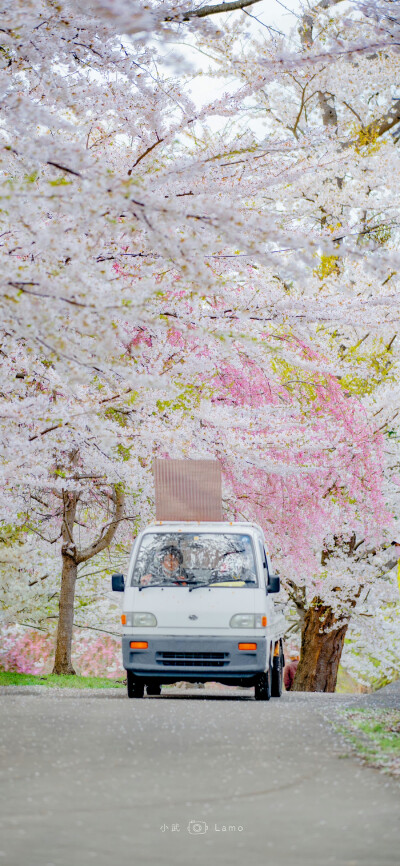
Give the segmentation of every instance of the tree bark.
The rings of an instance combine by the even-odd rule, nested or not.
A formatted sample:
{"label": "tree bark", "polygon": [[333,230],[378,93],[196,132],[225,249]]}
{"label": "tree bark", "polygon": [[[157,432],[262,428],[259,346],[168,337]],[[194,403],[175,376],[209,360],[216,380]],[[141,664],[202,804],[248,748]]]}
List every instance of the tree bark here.
{"label": "tree bark", "polygon": [[58,625],[55,658],[53,673],[60,675],[75,674],[71,659],[74,613],[74,603],[75,589],[77,574],[77,564],[74,558],[63,552],[62,555],[62,569]]}
{"label": "tree bark", "polygon": [[73,533],[77,506],[79,497],[77,493],[63,490],[63,520],[61,533],[63,541],[62,550],[62,570],[57,633],[55,658],[53,674],[75,674],[72,664],[71,654],[74,614],[74,601],[77,570],[76,548],[74,542]]}
{"label": "tree bark", "polygon": [[[337,675],[346,634],[351,616],[351,611],[355,607],[364,585],[360,583],[346,599],[346,613],[340,619],[330,606],[323,603],[319,597],[314,597],[310,606],[306,608],[305,591],[291,580],[286,580],[290,598],[296,605],[301,621],[302,636],[300,660],[296,673],[292,691],[311,691],[334,692],[336,687]],[[399,561],[400,543],[393,541],[392,545],[396,547],[396,554],[380,565],[377,578],[383,577],[391,571]],[[348,556],[354,555],[360,545],[356,545],[356,537],[354,533],[347,545]],[[322,552],[321,562],[324,567],[333,551],[327,549]],[[365,558],[376,551],[367,548],[364,553]],[[363,554],[357,554],[359,561],[363,559]],[[335,539],[335,548],[338,544],[340,539]],[[347,548],[341,544],[342,550]]]}
{"label": "tree bark", "polygon": [[114,506],[112,520],[102,528],[97,539],[82,550],[77,549],[73,536],[77,505],[79,500],[79,493],[68,491],[63,491],[62,558],[62,571],[55,659],[53,670],[53,674],[75,674],[71,657],[74,617],[74,599],[78,564],[87,561],[107,547],[111,543],[120,522],[123,518],[124,502],[124,495],[122,490],[119,486],[115,485],[112,496]]}
{"label": "tree bark", "polygon": [[348,622],[337,622],[336,616],[332,608],[321,603],[313,605],[306,611],[302,633],[302,639],[300,661],[296,673],[292,691],[335,692],[338,669],[348,626]]}

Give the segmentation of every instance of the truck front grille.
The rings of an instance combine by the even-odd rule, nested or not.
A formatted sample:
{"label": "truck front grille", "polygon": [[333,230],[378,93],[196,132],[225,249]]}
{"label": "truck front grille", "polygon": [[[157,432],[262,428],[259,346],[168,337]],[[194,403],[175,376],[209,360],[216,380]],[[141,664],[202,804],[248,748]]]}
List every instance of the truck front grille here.
{"label": "truck front grille", "polygon": [[156,653],[156,660],[157,664],[170,667],[223,667],[229,664],[229,653],[221,652],[183,652],[161,651]]}

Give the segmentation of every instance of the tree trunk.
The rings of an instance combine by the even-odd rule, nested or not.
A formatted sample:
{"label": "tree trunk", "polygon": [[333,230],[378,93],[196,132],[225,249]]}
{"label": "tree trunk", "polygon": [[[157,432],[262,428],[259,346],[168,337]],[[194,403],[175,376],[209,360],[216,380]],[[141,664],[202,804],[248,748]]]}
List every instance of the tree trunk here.
{"label": "tree trunk", "polygon": [[321,603],[313,605],[306,611],[302,633],[302,639],[300,661],[296,673],[292,691],[335,692],[338,669],[348,626],[348,622],[338,623],[334,612],[332,608]]}
{"label": "tree trunk", "polygon": [[74,528],[77,506],[79,499],[79,493],[72,491],[63,491],[62,556],[62,571],[55,659],[53,670],[53,674],[75,674],[71,659],[71,654],[74,619],[74,598],[78,564],[85,562],[103,550],[111,543],[120,521],[123,517],[124,501],[124,493],[119,486],[115,485],[111,496],[114,506],[112,520],[101,529],[99,537],[87,547],[82,550],[77,549],[74,540]]}
{"label": "tree trunk", "polygon": [[[62,571],[59,604],[59,614],[56,645],[55,660],[53,670],[53,674],[75,674],[71,660],[71,653],[74,617],[74,601],[77,572],[77,558],[73,535],[76,512],[79,496],[77,492],[64,490],[62,494],[63,501],[62,546]],[[71,455],[72,462],[76,460],[76,455]]]}
{"label": "tree trunk", "polygon": [[77,564],[74,558],[63,552],[62,557],[62,569],[61,586],[59,604],[59,615],[57,633],[55,660],[53,670],[53,674],[75,674],[71,659],[71,653],[74,617],[74,603],[75,589],[77,574]]}

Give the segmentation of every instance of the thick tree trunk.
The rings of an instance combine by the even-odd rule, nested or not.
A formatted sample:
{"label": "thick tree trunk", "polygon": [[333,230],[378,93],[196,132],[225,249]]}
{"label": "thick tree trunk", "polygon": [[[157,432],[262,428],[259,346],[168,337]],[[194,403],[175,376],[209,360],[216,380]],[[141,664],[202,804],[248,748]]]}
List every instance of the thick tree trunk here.
{"label": "thick tree trunk", "polygon": [[322,604],[317,604],[306,611],[302,633],[302,640],[300,660],[296,673],[293,686],[293,691],[335,692],[338,669],[348,626],[348,622],[338,624],[333,609]]}
{"label": "thick tree trunk", "polygon": [[62,569],[61,586],[59,604],[59,614],[55,658],[53,674],[75,674],[71,659],[71,653],[74,617],[74,603],[75,589],[77,574],[77,564],[73,557],[63,552],[62,557]]}

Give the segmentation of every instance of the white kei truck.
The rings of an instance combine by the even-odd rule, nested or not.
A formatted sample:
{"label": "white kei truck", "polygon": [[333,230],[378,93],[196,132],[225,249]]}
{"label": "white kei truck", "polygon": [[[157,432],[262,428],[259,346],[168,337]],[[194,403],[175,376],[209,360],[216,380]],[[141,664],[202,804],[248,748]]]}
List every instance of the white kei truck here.
{"label": "white kei truck", "polygon": [[148,695],[160,695],[162,684],[216,682],[231,686],[254,687],[255,700],[268,700],[281,695],[284,663],[283,642],[286,620],[273,601],[280,589],[280,578],[274,574],[262,530],[257,524],[243,522],[168,522],[160,521],[148,527],[138,535],[133,547],[126,580],[122,574],[112,575],[112,590],[123,593],[122,638],[123,665],[127,672],[127,689],[129,698],[143,698],[145,687]]}

